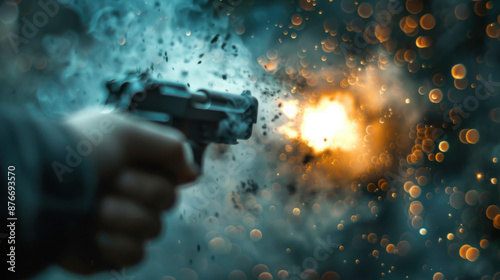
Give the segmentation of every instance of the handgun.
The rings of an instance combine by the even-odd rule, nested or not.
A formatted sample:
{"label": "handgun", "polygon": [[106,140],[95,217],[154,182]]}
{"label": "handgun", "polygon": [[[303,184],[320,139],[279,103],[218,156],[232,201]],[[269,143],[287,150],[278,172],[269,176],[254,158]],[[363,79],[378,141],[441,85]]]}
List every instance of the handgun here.
{"label": "handgun", "polygon": [[253,124],[257,122],[258,104],[257,99],[251,95],[250,91],[246,90],[239,94],[226,93],[202,89],[191,91],[183,84],[157,80],[148,73],[130,73],[122,80],[112,80],[106,83],[109,94],[105,104],[117,110],[123,111],[147,120],[173,127],[181,131],[186,137],[193,151],[194,160],[201,166],[204,149],[211,143],[237,144],[239,139],[244,140],[251,138]]}

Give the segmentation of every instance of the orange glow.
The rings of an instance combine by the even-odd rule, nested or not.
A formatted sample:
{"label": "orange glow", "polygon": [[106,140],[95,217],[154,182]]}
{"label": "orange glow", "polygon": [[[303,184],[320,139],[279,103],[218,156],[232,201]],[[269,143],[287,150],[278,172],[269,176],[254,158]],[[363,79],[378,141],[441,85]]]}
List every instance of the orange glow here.
{"label": "orange glow", "polygon": [[336,101],[328,101],[322,100],[317,108],[311,108],[305,110],[303,122],[301,128],[301,133],[304,140],[312,147],[317,151],[323,151],[327,149],[338,148],[349,150],[355,147],[353,144],[356,140],[354,129],[346,113],[344,106]]}
{"label": "orange glow", "polygon": [[296,104],[292,101],[286,103],[284,103],[282,109],[283,113],[289,118],[291,119],[295,118],[299,111]]}
{"label": "orange glow", "polygon": [[[342,103],[338,100],[327,97],[323,97],[315,106],[307,107],[300,111],[294,101],[285,103],[282,108],[283,113],[291,120],[298,121],[299,125],[295,126],[290,123],[279,128],[279,131],[290,138],[299,138],[303,141],[316,152],[322,152],[326,150],[333,150],[337,149],[348,150],[355,148],[359,138],[352,121],[348,115],[348,109],[347,107],[351,100],[346,100]],[[296,119],[297,115],[302,119]]]}

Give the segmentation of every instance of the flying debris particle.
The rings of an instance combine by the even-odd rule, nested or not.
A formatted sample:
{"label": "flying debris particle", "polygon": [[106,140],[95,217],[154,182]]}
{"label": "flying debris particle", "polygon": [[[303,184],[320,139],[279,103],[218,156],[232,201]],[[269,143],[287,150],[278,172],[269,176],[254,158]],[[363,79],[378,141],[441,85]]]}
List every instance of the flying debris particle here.
{"label": "flying debris particle", "polygon": [[467,251],[471,248],[471,246],[467,244],[463,244],[465,245],[462,245],[459,251],[459,254],[461,258],[465,259],[467,258],[466,255]]}
{"label": "flying debris particle", "polygon": [[312,208],[313,212],[318,213],[322,212],[321,211],[321,205],[316,203],[312,206]]}
{"label": "flying debris particle", "polygon": [[433,15],[429,14],[424,14],[420,19],[420,24],[423,29],[428,30],[429,30],[435,27],[436,23],[435,19],[434,19]]}
{"label": "flying debris particle", "polygon": [[239,209],[241,208],[240,205],[236,199],[235,196],[232,196],[231,198],[231,202],[232,202],[235,209]]}
{"label": "flying debris particle", "polygon": [[436,272],[433,276],[433,280],[442,280],[444,279],[444,275],[440,272]]}
{"label": "flying debris particle", "polygon": [[213,44],[217,42],[219,38],[220,34],[216,34],[218,35],[214,36],[210,43]]}
{"label": "flying debris particle", "polygon": [[419,201],[416,201],[412,202],[409,209],[411,213],[415,215],[419,215],[423,212],[424,208],[421,202]]}
{"label": "flying debris particle", "polygon": [[466,139],[468,143],[472,144],[476,144],[479,140],[479,132],[475,129],[471,129],[467,131],[466,135]]}
{"label": "flying debris particle", "polygon": [[270,271],[269,267],[263,264],[258,264],[254,266],[252,270],[252,275],[256,278],[261,274],[265,272],[269,272]]}
{"label": "flying debris particle", "polygon": [[293,25],[297,26],[302,24],[302,16],[300,14],[296,14],[294,15],[293,15],[291,20],[293,24]]}
{"label": "flying debris particle", "polygon": [[304,158],[302,163],[305,164],[309,163],[314,158],[311,154],[307,154]]}
{"label": "flying debris particle", "polygon": [[396,250],[396,246],[392,244],[388,244],[390,245],[387,245],[386,249],[387,253],[391,254],[395,254]]}
{"label": "flying debris particle", "polygon": [[409,12],[413,14],[417,14],[421,12],[424,6],[422,1],[420,0],[409,0],[407,1],[406,2],[406,8],[408,11]]}
{"label": "flying debris particle", "polygon": [[454,11],[454,13],[457,19],[461,20],[465,20],[470,17],[470,12],[467,4],[464,3],[457,5]]}
{"label": "flying debris particle", "polygon": [[498,206],[494,205],[490,205],[486,210],[486,215],[488,219],[493,220],[500,212],[500,210]]}
{"label": "flying debris particle", "polygon": [[482,239],[480,242],[480,246],[482,249],[486,249],[489,245],[489,241],[486,239]]}
{"label": "flying debris particle", "polygon": [[297,190],[296,185],[292,184],[288,184],[287,186],[286,184],[286,187],[288,191],[289,194],[291,195],[295,194]]}
{"label": "flying debris particle", "polygon": [[439,148],[441,152],[447,152],[449,148],[449,143],[447,141],[443,141],[439,143]]}
{"label": "flying debris particle", "polygon": [[465,204],[465,194],[462,192],[458,191],[456,192],[455,192],[451,195],[449,200],[450,204],[453,208],[458,209],[462,208]]}
{"label": "flying debris particle", "polygon": [[262,233],[261,231],[257,229],[253,229],[250,233],[250,237],[252,241],[257,242],[261,240],[262,238]]}
{"label": "flying debris particle", "polygon": [[[280,270],[277,275],[278,279],[288,279],[289,277],[289,273],[285,270]],[[328,279],[327,277],[326,279]]]}
{"label": "flying debris particle", "polygon": [[451,71],[453,78],[458,79],[463,79],[466,75],[466,69],[464,65],[462,64],[456,64],[458,65],[454,65]]}
{"label": "flying debris particle", "polygon": [[361,4],[360,4],[358,8],[358,13],[360,17],[364,18],[368,18],[372,15],[373,11],[373,8],[371,4],[366,2]]}
{"label": "flying debris particle", "polygon": [[241,184],[240,188],[244,193],[257,194],[258,190],[259,190],[259,186],[254,180],[250,179],[245,183],[246,182],[240,182]]}
{"label": "flying debris particle", "polygon": [[258,278],[258,280],[273,280],[273,276],[268,272],[264,272],[260,274]]}
{"label": "flying debris particle", "polygon": [[401,241],[396,245],[397,253],[401,256],[406,256],[411,250],[411,246],[409,242],[404,240],[402,241]]}
{"label": "flying debris particle", "polygon": [[226,245],[227,245],[225,240],[219,237],[215,237],[217,238],[213,238],[209,243],[209,248],[211,252],[216,253],[222,253],[226,251]]}
{"label": "flying debris particle", "polygon": [[498,216],[497,214],[493,220],[493,225],[496,229],[500,229],[500,214],[498,214]]}
{"label": "flying debris particle", "polygon": [[421,190],[419,186],[414,185],[414,186],[411,187],[409,192],[412,197],[415,198],[419,197],[421,193]]}
{"label": "flying debris particle", "polygon": [[228,279],[229,280],[234,280],[247,279],[247,277],[245,273],[239,270],[234,270],[229,274]]}
{"label": "flying debris particle", "polygon": [[443,94],[441,90],[439,89],[434,89],[429,92],[429,98],[432,103],[437,103],[441,102],[442,98],[443,98]]}
{"label": "flying debris particle", "polygon": [[477,248],[471,247],[466,252],[466,258],[471,262],[472,262],[476,261],[480,254],[479,250]]}
{"label": "flying debris particle", "polygon": [[489,37],[494,38],[499,38],[500,36],[500,25],[496,23],[490,23],[486,28],[486,33]]}

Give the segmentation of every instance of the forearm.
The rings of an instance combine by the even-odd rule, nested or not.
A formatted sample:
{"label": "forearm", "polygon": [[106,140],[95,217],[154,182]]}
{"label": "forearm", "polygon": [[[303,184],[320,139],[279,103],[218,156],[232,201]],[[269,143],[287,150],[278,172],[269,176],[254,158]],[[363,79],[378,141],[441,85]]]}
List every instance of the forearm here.
{"label": "forearm", "polygon": [[[16,277],[33,274],[42,269],[49,264],[55,262],[64,246],[68,243],[68,238],[77,239],[86,233],[92,225],[92,211],[95,200],[95,176],[93,168],[84,158],[78,155],[70,155],[70,151],[76,149],[79,140],[71,136],[67,129],[60,125],[52,122],[35,120],[35,118],[22,111],[4,108],[0,112],[0,132],[1,138],[0,152],[2,156],[0,160],[0,173],[3,190],[0,195],[2,199],[2,205],[7,205],[7,173],[9,165],[15,167],[15,197],[16,237],[15,244],[0,243],[3,253],[14,244],[16,249]],[[11,215],[4,209],[2,215]],[[1,217],[5,222],[7,217]]]}

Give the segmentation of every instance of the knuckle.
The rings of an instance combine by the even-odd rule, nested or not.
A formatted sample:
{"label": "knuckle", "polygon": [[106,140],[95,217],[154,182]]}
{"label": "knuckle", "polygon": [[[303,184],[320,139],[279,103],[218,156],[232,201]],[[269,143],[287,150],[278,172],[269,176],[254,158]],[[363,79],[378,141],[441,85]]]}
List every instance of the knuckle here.
{"label": "knuckle", "polygon": [[150,218],[152,219],[148,219],[147,225],[141,230],[141,234],[143,238],[147,239],[151,239],[156,237],[160,234],[161,230],[161,222],[159,218]]}
{"label": "knuckle", "polygon": [[167,192],[167,187],[165,182],[163,181],[165,180],[157,179],[156,179],[151,185],[149,196],[153,201],[165,197],[165,193]]}
{"label": "knuckle", "polygon": [[183,143],[180,141],[174,141],[171,145],[171,152],[172,156],[173,156],[179,159],[184,159],[184,150]]}
{"label": "knuckle", "polygon": [[159,180],[152,184],[150,189],[145,198],[147,203],[150,203],[161,207],[169,197],[169,188],[170,188],[163,180]]}

